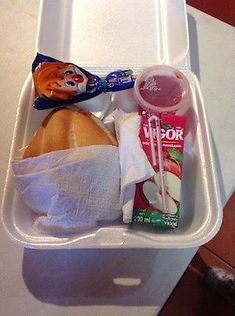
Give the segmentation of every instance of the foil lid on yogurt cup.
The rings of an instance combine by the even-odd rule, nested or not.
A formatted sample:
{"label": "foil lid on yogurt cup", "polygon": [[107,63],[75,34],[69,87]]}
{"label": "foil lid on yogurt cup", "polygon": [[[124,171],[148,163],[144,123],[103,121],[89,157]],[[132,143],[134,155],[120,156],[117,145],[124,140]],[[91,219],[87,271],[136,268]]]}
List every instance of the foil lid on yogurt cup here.
{"label": "foil lid on yogurt cup", "polygon": [[189,98],[189,84],[187,79],[182,72],[176,69],[169,66],[159,65],[147,68],[136,78],[134,89],[138,104],[144,109],[150,112],[155,113],[171,112],[175,112],[183,107],[188,104]]}

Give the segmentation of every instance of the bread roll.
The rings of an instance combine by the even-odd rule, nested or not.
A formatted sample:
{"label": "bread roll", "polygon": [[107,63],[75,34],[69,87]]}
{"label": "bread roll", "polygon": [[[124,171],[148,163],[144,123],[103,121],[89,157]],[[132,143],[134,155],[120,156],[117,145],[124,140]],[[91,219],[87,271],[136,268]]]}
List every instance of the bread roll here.
{"label": "bread roll", "polygon": [[117,146],[117,142],[115,138],[100,120],[90,113],[89,113],[72,108],[60,108],[51,112],[45,119],[42,124],[33,137],[31,141],[24,151],[23,158],[35,157],[52,151],[94,145],[112,145]]}

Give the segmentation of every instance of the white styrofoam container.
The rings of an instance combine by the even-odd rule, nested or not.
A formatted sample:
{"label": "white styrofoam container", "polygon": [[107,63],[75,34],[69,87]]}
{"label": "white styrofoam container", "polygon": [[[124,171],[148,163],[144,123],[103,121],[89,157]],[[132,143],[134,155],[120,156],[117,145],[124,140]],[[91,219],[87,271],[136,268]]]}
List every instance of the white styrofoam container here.
{"label": "white styrofoam container", "polygon": [[[187,115],[188,131],[185,140],[185,149],[182,191],[182,210],[179,227],[174,230],[145,229],[140,225],[131,227],[121,224],[104,227],[97,227],[87,232],[74,234],[66,237],[57,237],[41,234],[33,229],[34,213],[23,204],[16,189],[10,163],[18,154],[18,149],[26,145],[49,111],[37,111],[32,108],[33,97],[34,91],[30,74],[25,82],[20,98],[7,176],[2,205],[2,219],[5,229],[13,239],[26,247],[41,248],[105,248],[125,247],[130,248],[182,248],[198,246],[207,242],[216,234],[220,227],[222,220],[222,210],[211,141],[205,109],[197,78],[190,70],[189,62],[186,6],[184,0],[119,0],[68,1],[61,0],[55,1],[45,0],[41,2],[39,21],[39,27],[36,50],[44,54],[66,61],[70,61],[83,67],[98,75],[102,75],[119,68],[132,68],[136,74],[146,67],[156,64],[166,64],[179,68],[187,77],[190,83],[192,98],[192,102],[183,114]],[[100,117],[105,116],[108,108],[112,106],[112,95],[104,94],[89,101],[90,110],[94,112]]]}

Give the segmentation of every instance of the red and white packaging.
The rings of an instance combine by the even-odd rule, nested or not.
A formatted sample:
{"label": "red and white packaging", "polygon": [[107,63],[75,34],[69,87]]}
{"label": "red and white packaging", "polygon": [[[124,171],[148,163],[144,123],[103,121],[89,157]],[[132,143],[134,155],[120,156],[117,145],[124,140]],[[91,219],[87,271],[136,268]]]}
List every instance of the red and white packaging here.
{"label": "red and white packaging", "polygon": [[[149,125],[148,121],[150,113],[143,111],[142,114],[142,119],[139,136],[144,150],[148,158],[156,173],[153,177],[142,183],[137,184],[134,206],[133,222],[149,223],[163,227],[177,227],[178,223],[180,207],[181,184],[182,178],[183,156],[184,147],[185,127],[186,120],[185,117],[171,114],[161,114],[161,135],[163,164],[163,173],[166,191],[167,211],[163,211],[162,204],[159,165],[153,166],[150,140]],[[157,141],[157,132],[153,125],[153,133],[154,145],[158,162]],[[167,214],[167,221],[161,218],[162,214]],[[173,222],[168,224],[169,218],[172,218]]]}

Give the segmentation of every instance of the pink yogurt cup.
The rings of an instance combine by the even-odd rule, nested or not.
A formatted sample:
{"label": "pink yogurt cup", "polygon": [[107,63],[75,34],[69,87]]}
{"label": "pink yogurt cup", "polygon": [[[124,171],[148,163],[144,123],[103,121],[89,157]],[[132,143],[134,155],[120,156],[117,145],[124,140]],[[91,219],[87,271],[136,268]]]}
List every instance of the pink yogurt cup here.
{"label": "pink yogurt cup", "polygon": [[157,66],[153,66],[145,69],[136,79],[134,88],[138,104],[144,109],[148,111],[153,113],[158,114],[165,112],[175,112],[188,104],[189,100],[189,84],[187,78],[178,70],[169,66],[161,65]]}

